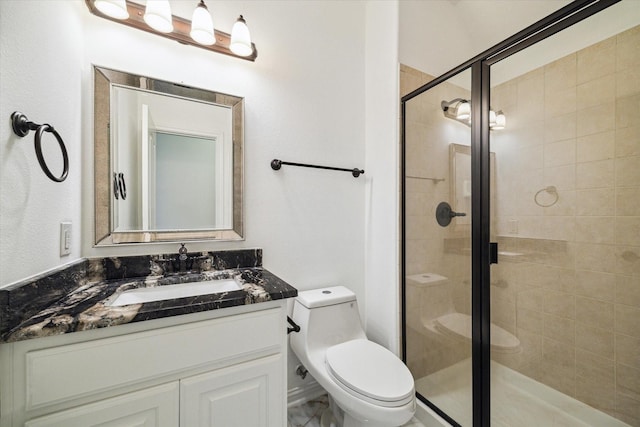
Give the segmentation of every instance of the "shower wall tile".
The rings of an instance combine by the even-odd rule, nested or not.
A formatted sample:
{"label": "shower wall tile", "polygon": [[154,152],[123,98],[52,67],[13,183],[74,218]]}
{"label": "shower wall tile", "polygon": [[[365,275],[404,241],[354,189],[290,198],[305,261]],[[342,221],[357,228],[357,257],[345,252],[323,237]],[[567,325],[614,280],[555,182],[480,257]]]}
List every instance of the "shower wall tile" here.
{"label": "shower wall tile", "polygon": [[567,318],[571,319],[575,319],[576,299],[574,295],[568,293],[553,291],[546,291],[544,298],[544,309],[545,313]]}
{"label": "shower wall tile", "polygon": [[576,322],[572,319],[548,314],[544,314],[544,322],[543,335],[547,338],[549,338],[567,345],[573,346],[575,343],[575,326]]}
{"label": "shower wall tile", "polygon": [[[572,138],[571,134],[575,135],[575,125],[571,124],[570,121],[565,122],[558,126],[558,129],[551,128],[550,131],[553,135],[548,137],[550,141],[559,141],[557,142],[548,143],[544,145],[544,168],[550,167],[573,164],[575,163],[576,153],[576,139],[565,139],[568,138]],[[551,139],[555,137],[557,139]]]}
{"label": "shower wall tile", "polygon": [[621,70],[640,67],[640,27],[635,27],[616,36],[616,69]]}
{"label": "shower wall tile", "polygon": [[614,230],[612,226],[614,222],[614,217],[605,217],[587,216],[583,217],[575,217],[576,231],[575,241],[579,242],[600,243],[615,243]]}
{"label": "shower wall tile", "polygon": [[617,333],[615,336],[615,354],[617,362],[627,365],[636,369],[640,369],[640,339],[626,335]]}
{"label": "shower wall tile", "polygon": [[576,350],[576,398],[596,408],[609,413],[615,411],[615,366],[613,360],[600,357],[587,351],[580,350]]}
{"label": "shower wall tile", "polygon": [[577,52],[577,84],[584,83],[615,72],[616,66],[615,62],[610,59],[616,56],[616,42],[615,38],[610,38]]}
{"label": "shower wall tile", "polygon": [[640,338],[640,308],[633,307],[621,304],[616,304],[615,311],[615,331],[619,333],[625,334],[636,338]]}
{"label": "shower wall tile", "polygon": [[640,68],[635,67],[623,70],[616,73],[616,96],[619,98],[634,95],[640,92]]}
{"label": "shower wall tile", "polygon": [[610,216],[616,214],[616,199],[615,194],[611,189],[607,188],[605,189],[596,189],[580,190],[576,191],[576,216]]}
{"label": "shower wall tile", "polygon": [[640,216],[631,216],[629,217],[617,217],[615,224],[616,243],[620,245],[635,245],[639,244],[640,228]]}
{"label": "shower wall tile", "polygon": [[615,206],[616,214],[620,216],[640,216],[640,181],[639,186],[633,187],[616,188]]}
{"label": "shower wall tile", "polygon": [[616,99],[616,74],[610,74],[584,83],[577,86],[577,109],[581,110],[585,108],[596,107],[605,104],[612,105]]}
{"label": "shower wall tile", "polygon": [[628,127],[616,130],[616,157],[636,156],[640,156],[640,126],[634,126],[632,127]]}
{"label": "shower wall tile", "polygon": [[632,276],[616,275],[616,282],[615,301],[619,303],[623,303],[640,309],[640,276]]}
{"label": "shower wall tile", "polygon": [[619,418],[633,426],[640,424],[640,401],[632,398],[620,392],[616,393],[616,414]]}
{"label": "shower wall tile", "polygon": [[542,187],[553,185],[559,190],[574,190],[576,183],[576,164],[570,164],[568,165],[553,167],[548,167],[544,168],[543,173],[544,178]]}
{"label": "shower wall tile", "polygon": [[617,105],[613,102],[592,107],[578,110],[577,115],[577,127],[576,131],[578,137],[589,135],[602,132],[614,130],[616,122],[615,105]]}
{"label": "shower wall tile", "polygon": [[576,320],[585,325],[601,328],[609,330],[613,330],[614,324],[614,304],[612,303],[578,296],[576,299]]}
{"label": "shower wall tile", "polygon": [[575,265],[576,269],[594,271],[598,272],[613,273],[615,272],[615,263],[616,257],[613,251],[614,247],[612,245],[583,243],[576,243],[576,261]]}
{"label": "shower wall tile", "polygon": [[617,128],[625,128],[640,125],[640,94],[630,96],[617,99],[615,106],[615,120]]}
{"label": "shower wall tile", "polygon": [[627,275],[640,276],[640,247],[636,246],[630,246],[616,245],[616,265],[615,269],[618,274]]}
{"label": "shower wall tile", "polygon": [[575,89],[577,78],[577,54],[572,54],[544,66],[545,82],[545,89],[547,93],[557,92],[564,89]]}
{"label": "shower wall tile", "polygon": [[601,160],[613,159],[615,155],[615,131],[611,130],[611,131],[593,134],[581,137],[577,139],[577,150],[576,161],[580,163]]}
{"label": "shower wall tile", "polygon": [[623,394],[629,397],[640,401],[640,370],[618,363],[616,366],[616,381],[619,391]]}
{"label": "shower wall tile", "polygon": [[577,270],[576,273],[576,287],[575,291],[576,295],[588,297],[603,301],[614,302],[614,294],[616,287],[616,275],[609,273],[601,273],[590,271]]}
{"label": "shower wall tile", "polygon": [[590,326],[580,323],[578,323],[575,330],[576,334],[576,348],[588,351],[605,358],[614,359],[614,334],[611,330]]}
{"label": "shower wall tile", "polygon": [[638,186],[640,182],[640,156],[635,156],[633,157],[617,158],[615,161],[616,172],[615,181],[617,186]]}
{"label": "shower wall tile", "polygon": [[610,187],[614,187],[615,168],[615,164],[613,160],[604,160],[595,162],[581,163],[577,164],[576,171],[576,188],[581,189]]}

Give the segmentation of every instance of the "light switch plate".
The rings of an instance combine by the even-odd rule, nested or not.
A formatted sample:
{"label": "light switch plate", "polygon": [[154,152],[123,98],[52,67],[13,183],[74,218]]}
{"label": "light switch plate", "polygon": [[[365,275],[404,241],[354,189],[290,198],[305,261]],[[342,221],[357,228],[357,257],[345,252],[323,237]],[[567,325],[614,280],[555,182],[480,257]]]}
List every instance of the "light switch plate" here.
{"label": "light switch plate", "polygon": [[71,232],[72,226],[71,222],[60,222],[60,256],[65,256],[71,254]]}

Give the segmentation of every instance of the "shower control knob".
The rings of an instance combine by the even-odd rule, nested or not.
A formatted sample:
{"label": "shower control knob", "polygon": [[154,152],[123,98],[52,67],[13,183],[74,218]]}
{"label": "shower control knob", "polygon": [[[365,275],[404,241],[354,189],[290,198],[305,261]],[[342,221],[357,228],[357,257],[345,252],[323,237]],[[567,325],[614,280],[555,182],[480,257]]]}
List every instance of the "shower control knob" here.
{"label": "shower control knob", "polygon": [[436,219],[439,225],[443,227],[447,226],[451,223],[451,219],[458,216],[466,216],[466,213],[458,212],[453,211],[450,205],[446,202],[441,202],[436,209]]}

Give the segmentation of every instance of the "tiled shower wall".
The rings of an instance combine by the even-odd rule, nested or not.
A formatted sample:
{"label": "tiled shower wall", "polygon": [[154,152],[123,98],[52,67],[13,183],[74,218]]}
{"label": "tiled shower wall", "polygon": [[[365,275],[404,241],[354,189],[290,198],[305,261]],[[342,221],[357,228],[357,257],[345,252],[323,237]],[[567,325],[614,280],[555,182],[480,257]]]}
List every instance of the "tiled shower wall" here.
{"label": "tiled shower wall", "polygon": [[[498,265],[492,267],[492,321],[519,336],[524,350],[516,355],[493,354],[498,361],[635,426],[640,426],[640,28],[636,27],[493,88],[491,104],[507,114],[507,130],[492,133],[492,149],[497,157],[497,230],[503,255]],[[554,194],[542,189],[555,185],[558,195],[556,203]]]}

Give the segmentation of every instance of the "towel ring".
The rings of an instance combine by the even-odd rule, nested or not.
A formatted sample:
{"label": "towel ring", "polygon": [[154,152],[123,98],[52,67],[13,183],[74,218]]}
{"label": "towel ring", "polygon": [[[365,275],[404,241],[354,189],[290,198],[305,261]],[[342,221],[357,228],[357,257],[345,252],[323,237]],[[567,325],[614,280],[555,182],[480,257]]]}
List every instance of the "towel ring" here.
{"label": "towel ring", "polygon": [[[559,194],[555,186],[549,186],[540,190],[536,193],[534,197],[534,201],[538,206],[543,207],[549,207],[554,205],[558,202],[559,198]],[[538,199],[539,195],[543,192],[547,192],[547,193],[555,195],[555,198],[551,203],[545,204],[540,203]]]}
{"label": "towel ring", "polygon": [[[24,137],[32,130],[36,131],[34,142],[37,159],[45,175],[55,182],[62,182],[68,177],[69,161],[66,147],[62,138],[52,125],[46,124],[39,125],[32,122],[23,114],[17,111],[11,114],[12,123],[12,127],[15,134],[20,137]],[[42,152],[42,137],[45,132],[52,133],[56,139],[60,147],[63,158],[63,171],[60,177],[56,177],[50,170],[47,165]]]}

